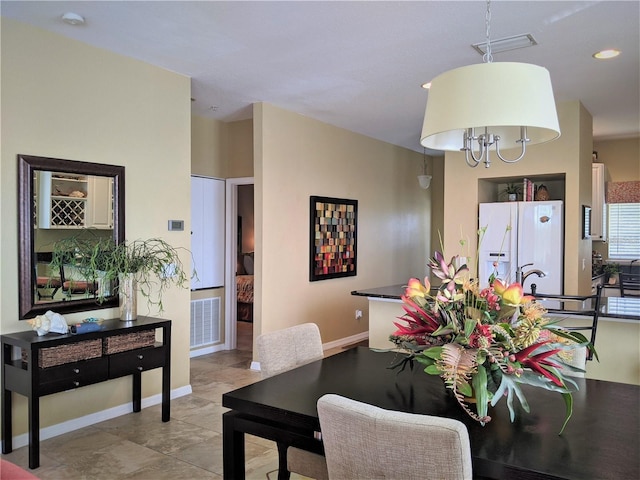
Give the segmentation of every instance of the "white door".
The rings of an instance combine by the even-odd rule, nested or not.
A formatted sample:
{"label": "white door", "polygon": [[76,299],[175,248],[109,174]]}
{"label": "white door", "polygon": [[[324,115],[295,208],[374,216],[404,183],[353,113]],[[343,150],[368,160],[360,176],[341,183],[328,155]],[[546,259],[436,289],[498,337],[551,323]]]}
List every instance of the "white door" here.
{"label": "white door", "polygon": [[222,287],[224,283],[225,247],[225,181],[213,178],[191,176],[191,183],[192,229],[191,242],[192,265],[198,276],[191,279],[191,290]]}

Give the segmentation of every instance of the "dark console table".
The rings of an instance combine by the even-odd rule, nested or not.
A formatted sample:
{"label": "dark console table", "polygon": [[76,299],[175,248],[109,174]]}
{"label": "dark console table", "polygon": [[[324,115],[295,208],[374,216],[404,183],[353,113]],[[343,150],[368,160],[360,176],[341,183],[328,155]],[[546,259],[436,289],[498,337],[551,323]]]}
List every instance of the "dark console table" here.
{"label": "dark console table", "polygon": [[[29,432],[29,468],[39,468],[39,400],[42,396],[73,389],[128,375],[133,376],[133,412],[141,411],[141,375],[143,371],[162,367],[162,422],[168,422],[170,418],[170,381],[171,321],[146,317],[138,317],[137,321],[123,322],[117,319],[102,321],[100,331],[74,335],[49,334],[39,337],[35,331],[26,331],[0,336],[2,347],[1,413],[2,417],[2,453],[10,453],[12,449],[12,391],[28,398]],[[162,332],[162,341],[158,342],[154,339],[159,328]]]}

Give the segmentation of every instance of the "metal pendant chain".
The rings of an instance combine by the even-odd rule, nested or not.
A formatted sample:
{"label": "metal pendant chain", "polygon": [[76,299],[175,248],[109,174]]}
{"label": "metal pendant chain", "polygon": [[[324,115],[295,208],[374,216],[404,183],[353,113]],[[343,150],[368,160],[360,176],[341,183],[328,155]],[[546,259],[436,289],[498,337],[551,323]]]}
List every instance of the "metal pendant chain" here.
{"label": "metal pendant chain", "polygon": [[490,4],[490,0],[487,0],[487,8],[485,17],[486,35],[487,42],[486,43],[486,52],[483,56],[483,61],[486,63],[492,63],[493,59],[491,50],[490,31],[490,23],[491,17]]}

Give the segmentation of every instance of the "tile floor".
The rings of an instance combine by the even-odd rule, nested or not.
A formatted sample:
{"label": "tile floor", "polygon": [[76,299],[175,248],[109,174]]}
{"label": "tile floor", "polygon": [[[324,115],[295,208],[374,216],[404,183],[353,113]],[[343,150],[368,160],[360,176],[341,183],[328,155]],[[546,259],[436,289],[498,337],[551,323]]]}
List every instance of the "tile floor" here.
{"label": "tile floor", "polygon": [[[187,479],[222,479],[222,413],[227,410],[221,406],[221,395],[226,392],[260,380],[260,373],[248,370],[252,359],[251,324],[238,322],[238,349],[192,358],[191,363],[191,376],[192,394],[171,401],[171,422],[160,423],[160,405],[155,406],[62,435],[41,442],[40,468],[31,472],[43,480],[55,479],[74,480],[99,480],[130,479],[134,480]],[[246,436],[247,479],[275,480],[277,476],[277,451],[273,442],[255,437]],[[24,468],[28,465],[28,447],[22,447],[2,457]],[[292,479],[304,478],[291,474]]]}

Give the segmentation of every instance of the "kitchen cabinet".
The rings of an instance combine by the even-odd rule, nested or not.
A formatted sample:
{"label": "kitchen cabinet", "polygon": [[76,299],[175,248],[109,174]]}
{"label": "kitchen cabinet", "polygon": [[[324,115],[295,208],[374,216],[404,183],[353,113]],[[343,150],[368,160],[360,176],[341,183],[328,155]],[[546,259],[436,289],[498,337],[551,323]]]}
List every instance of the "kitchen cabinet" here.
{"label": "kitchen cabinet", "polygon": [[38,186],[36,223],[38,228],[45,229],[73,229],[88,228],[113,229],[113,179],[109,177],[100,177],[45,171],[40,171],[38,181]]}
{"label": "kitchen cabinet", "polygon": [[113,229],[114,216],[113,215],[113,178],[109,177],[104,177],[90,176],[88,179],[88,194],[86,208],[86,225],[89,228],[104,229]]}
{"label": "kitchen cabinet", "polygon": [[85,224],[88,184],[86,176],[52,172],[43,170],[39,175],[39,190],[38,194],[37,223],[38,228],[48,229],[57,228],[83,228]]}
{"label": "kitchen cabinet", "polygon": [[607,226],[606,217],[605,189],[606,181],[606,169],[604,164],[600,163],[592,163],[592,194],[591,217],[591,230],[590,232],[592,240],[601,241],[606,241],[607,237],[606,226]]}

